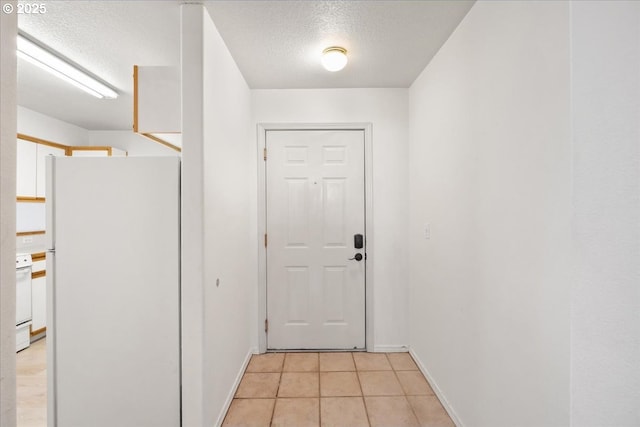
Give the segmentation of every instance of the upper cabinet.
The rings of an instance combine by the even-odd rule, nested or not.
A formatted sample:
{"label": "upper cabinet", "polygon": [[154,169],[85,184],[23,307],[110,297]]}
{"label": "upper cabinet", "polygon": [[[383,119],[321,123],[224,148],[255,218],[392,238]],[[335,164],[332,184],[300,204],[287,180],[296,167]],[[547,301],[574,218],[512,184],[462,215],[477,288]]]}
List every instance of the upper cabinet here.
{"label": "upper cabinet", "polygon": [[21,202],[45,202],[46,193],[46,157],[50,155],[59,156],[127,156],[127,152],[114,147],[102,146],[69,146],[18,133],[17,141],[16,188],[17,200]]}
{"label": "upper cabinet", "polygon": [[37,145],[25,140],[19,139],[17,141],[17,151],[16,155],[17,159],[17,169],[16,173],[17,177],[16,182],[16,192],[19,197],[32,198],[36,198],[37,164]]}
{"label": "upper cabinet", "polygon": [[46,155],[65,156],[66,152],[65,146],[58,144],[32,138],[20,135],[17,140],[17,152],[16,193],[19,198],[37,200],[45,197],[45,177],[46,173],[45,164]]}
{"label": "upper cabinet", "polygon": [[134,66],[134,131],[144,136],[169,147],[177,151],[181,151],[181,87],[180,72],[178,67],[159,66]]}

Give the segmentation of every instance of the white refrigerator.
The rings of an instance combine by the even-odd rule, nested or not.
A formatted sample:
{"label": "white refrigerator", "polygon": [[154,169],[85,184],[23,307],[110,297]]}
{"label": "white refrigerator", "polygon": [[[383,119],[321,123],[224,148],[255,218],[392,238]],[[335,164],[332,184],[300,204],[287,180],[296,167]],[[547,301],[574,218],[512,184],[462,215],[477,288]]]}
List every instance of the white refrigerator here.
{"label": "white refrigerator", "polygon": [[103,158],[49,157],[47,161],[47,322],[48,427],[142,427],[180,426],[180,245],[179,222],[180,196],[180,158],[109,157]]}

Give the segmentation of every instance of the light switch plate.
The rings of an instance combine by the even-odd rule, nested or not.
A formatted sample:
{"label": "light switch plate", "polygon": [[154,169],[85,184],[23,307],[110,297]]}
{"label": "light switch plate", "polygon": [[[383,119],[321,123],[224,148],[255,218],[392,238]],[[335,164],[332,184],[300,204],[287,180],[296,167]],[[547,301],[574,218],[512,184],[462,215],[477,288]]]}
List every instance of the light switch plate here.
{"label": "light switch plate", "polygon": [[431,239],[430,238],[430,233],[431,235],[430,228],[430,223],[426,223],[424,227],[424,238],[427,240]]}

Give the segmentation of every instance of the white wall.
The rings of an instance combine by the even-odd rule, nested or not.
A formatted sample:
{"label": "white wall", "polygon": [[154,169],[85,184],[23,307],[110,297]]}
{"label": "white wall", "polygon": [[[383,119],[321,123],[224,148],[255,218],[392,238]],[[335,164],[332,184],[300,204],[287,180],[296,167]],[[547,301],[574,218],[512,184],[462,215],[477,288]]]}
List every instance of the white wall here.
{"label": "white wall", "polygon": [[[201,389],[202,408],[198,408],[185,399],[184,403],[185,425],[219,425],[249,356],[254,351],[257,280],[257,242],[255,238],[255,216],[250,215],[255,191],[255,144],[250,123],[250,91],[208,14],[201,5],[183,5],[183,36],[189,27],[183,46],[183,114],[184,119],[183,148],[184,174],[182,222],[188,234],[183,236],[183,255],[203,249],[196,263],[183,258],[183,289],[187,288],[186,300],[183,290],[183,311],[201,312],[201,317],[185,317],[184,329],[201,328],[195,322],[203,322],[202,335],[198,337],[191,332],[184,338],[183,347],[188,350],[183,381],[184,386],[189,387],[194,384]],[[186,365],[191,360],[201,361],[201,378],[193,378],[198,373]],[[201,418],[195,417],[193,411],[201,411]],[[200,227],[201,237],[192,235]],[[194,349],[202,352],[194,355]]]}
{"label": "white wall", "polygon": [[129,156],[179,156],[180,153],[162,144],[153,141],[143,136],[124,129],[123,131],[89,131],[88,145],[97,146],[109,146],[118,148],[127,151]]}
{"label": "white wall", "polygon": [[252,90],[253,123],[335,123],[372,122],[373,166],[373,256],[370,260],[373,264],[374,308],[374,348],[381,351],[398,349],[409,344],[407,315],[408,303],[408,248],[406,243],[408,196],[408,91],[404,89],[333,89],[299,90]]}
{"label": "white wall", "polygon": [[[0,425],[8,427],[16,426],[16,378],[15,337],[15,266],[14,262],[15,248],[16,209],[15,211],[16,183],[16,96],[17,79],[16,74],[16,54],[17,14],[1,13],[0,18],[0,183]],[[16,2],[3,2],[3,4],[11,4],[15,7]]]}
{"label": "white wall", "polygon": [[205,285],[205,393],[209,414],[205,413],[205,419],[209,424],[221,415],[221,404],[230,403],[234,384],[250,351],[254,350],[253,339],[255,335],[255,297],[257,290],[257,242],[254,238],[255,216],[251,215],[252,194],[255,187],[255,141],[252,137],[250,98],[249,88],[207,12],[204,13],[204,82],[203,86],[204,136],[204,165]]}
{"label": "white wall", "polygon": [[181,9],[181,63],[183,146],[181,180],[181,257],[182,371],[182,425],[189,427],[205,426],[204,414],[205,410],[204,381],[204,263],[204,180],[203,149],[204,145],[203,130],[204,123],[203,114],[203,9],[201,5],[191,4],[182,4]]}
{"label": "white wall", "polygon": [[20,133],[65,145],[89,145],[89,131],[83,128],[62,121],[29,109],[24,107],[18,106],[18,121],[17,128]]}
{"label": "white wall", "polygon": [[[567,2],[478,2],[410,89],[410,195],[411,348],[461,426],[565,426],[569,424],[569,276],[571,173],[569,88],[569,8]],[[430,224],[430,240],[424,239],[424,226]]]}
{"label": "white wall", "polygon": [[640,426],[640,2],[594,2],[572,2],[572,74],[574,213],[573,231],[575,280],[572,291],[571,330],[571,425],[583,427],[609,425],[620,427]]}

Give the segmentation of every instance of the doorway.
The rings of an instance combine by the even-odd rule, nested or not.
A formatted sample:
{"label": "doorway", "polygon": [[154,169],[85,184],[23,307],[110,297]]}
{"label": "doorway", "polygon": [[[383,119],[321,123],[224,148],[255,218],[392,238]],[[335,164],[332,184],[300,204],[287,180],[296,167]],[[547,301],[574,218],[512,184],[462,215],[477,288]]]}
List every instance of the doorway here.
{"label": "doorway", "polygon": [[260,295],[260,317],[261,321],[260,350],[364,350],[371,344],[372,288],[370,271],[373,251],[371,227],[371,129],[369,124],[349,125],[261,125],[259,135],[260,162],[259,177]]}

